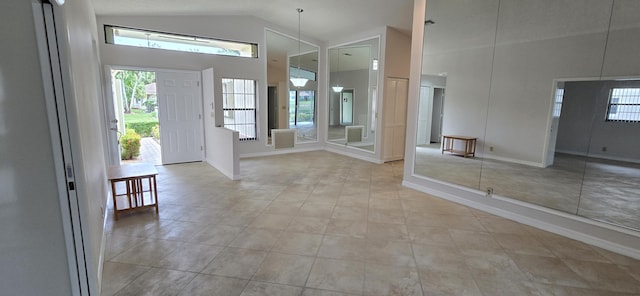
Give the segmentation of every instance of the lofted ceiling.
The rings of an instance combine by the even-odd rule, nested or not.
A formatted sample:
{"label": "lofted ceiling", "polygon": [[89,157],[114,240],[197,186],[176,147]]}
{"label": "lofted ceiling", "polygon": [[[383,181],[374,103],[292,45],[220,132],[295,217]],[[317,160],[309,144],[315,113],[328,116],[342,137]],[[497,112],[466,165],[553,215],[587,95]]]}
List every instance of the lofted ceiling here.
{"label": "lofted ceiling", "polygon": [[349,36],[378,27],[389,26],[408,34],[411,30],[413,0],[232,0],[183,0],[179,1],[171,0],[92,0],[97,15],[143,15],[147,16],[160,15],[250,15],[292,30],[297,30],[298,16],[295,8],[303,8],[301,31],[302,35],[312,37],[325,42]]}

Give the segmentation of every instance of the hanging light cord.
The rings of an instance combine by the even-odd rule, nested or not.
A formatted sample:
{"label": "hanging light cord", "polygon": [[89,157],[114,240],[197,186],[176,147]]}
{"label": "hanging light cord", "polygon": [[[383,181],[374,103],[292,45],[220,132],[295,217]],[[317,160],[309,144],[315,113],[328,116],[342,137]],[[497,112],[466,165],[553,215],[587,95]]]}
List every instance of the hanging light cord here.
{"label": "hanging light cord", "polygon": [[301,44],[301,14],[304,10],[300,8],[297,8],[298,16],[298,58],[297,56],[298,71],[297,76],[300,77],[300,64]]}

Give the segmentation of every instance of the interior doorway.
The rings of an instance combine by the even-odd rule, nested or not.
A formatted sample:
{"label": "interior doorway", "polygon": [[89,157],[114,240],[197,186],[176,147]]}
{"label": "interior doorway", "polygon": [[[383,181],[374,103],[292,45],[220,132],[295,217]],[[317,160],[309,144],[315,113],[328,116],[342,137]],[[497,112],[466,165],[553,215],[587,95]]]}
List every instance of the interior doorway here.
{"label": "interior doorway", "polygon": [[445,89],[436,87],[433,90],[433,106],[432,110],[433,112],[432,117],[431,132],[431,136],[430,143],[440,143],[442,138],[442,127],[444,107],[444,103]]}
{"label": "interior doorway", "polygon": [[341,105],[340,103],[341,108],[340,125],[353,125],[353,109],[354,89],[349,90],[344,90],[340,93],[341,101]]}

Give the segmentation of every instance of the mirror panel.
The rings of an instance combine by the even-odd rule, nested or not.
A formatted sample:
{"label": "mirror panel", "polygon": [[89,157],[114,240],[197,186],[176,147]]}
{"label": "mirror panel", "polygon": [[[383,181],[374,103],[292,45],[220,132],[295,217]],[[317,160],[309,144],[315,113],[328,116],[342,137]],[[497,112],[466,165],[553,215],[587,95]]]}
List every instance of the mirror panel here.
{"label": "mirror panel", "polygon": [[[297,129],[297,143],[317,141],[317,109],[318,71],[318,47],[304,42],[300,43],[300,55],[298,51],[298,40],[288,36],[266,29],[267,51],[268,108],[268,130],[267,135],[269,139],[268,144],[272,144],[270,135],[271,129],[283,129],[292,128]],[[309,79],[305,85],[301,87],[294,86],[289,79],[292,75],[296,77],[300,76]]]}
{"label": "mirror panel", "polygon": [[[629,80],[640,75],[640,64],[635,49],[640,48],[640,40],[631,37],[640,33],[640,23],[635,16],[640,12],[640,6],[631,1],[576,0],[572,1],[524,1],[515,2],[491,0],[465,2],[465,8],[446,0],[428,0],[426,19],[434,21],[425,24],[421,89],[419,100],[414,174],[476,189],[581,216],[634,229],[640,229],[640,181],[640,119],[611,120],[611,110],[622,112],[621,98],[612,96],[616,88],[639,89],[638,103],[623,104],[632,113],[640,114],[640,82]],[[467,136],[478,139],[474,157],[453,156],[446,152],[448,146],[436,143],[440,114],[442,118],[442,136]],[[444,91],[442,114],[436,101]],[[618,81],[601,77],[624,77]],[[459,146],[452,150],[465,150]]]}
{"label": "mirror panel", "polygon": [[378,62],[379,48],[379,37],[366,40],[329,49],[329,92],[328,132],[327,136],[328,142],[356,148],[373,152],[375,147],[375,121],[377,94],[378,72],[374,66],[374,61]]}
{"label": "mirror panel", "polygon": [[448,1],[429,1],[426,19],[435,23],[425,22],[421,88],[419,102],[417,143],[414,168],[415,174],[477,189],[479,188],[482,159],[477,153],[474,157],[462,157],[454,152],[467,150],[465,141],[452,139],[450,148],[445,146],[443,136],[455,136],[477,138],[474,151],[481,151],[486,124],[487,104],[489,97],[496,23],[498,1],[468,1],[463,9],[455,5],[447,5]]}

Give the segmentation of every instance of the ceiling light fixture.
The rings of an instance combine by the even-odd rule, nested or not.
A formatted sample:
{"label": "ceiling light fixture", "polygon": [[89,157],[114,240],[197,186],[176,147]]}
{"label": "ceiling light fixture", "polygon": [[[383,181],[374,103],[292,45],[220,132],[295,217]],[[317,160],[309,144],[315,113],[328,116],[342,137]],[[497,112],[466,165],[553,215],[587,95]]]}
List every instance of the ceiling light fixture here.
{"label": "ceiling light fixture", "polygon": [[297,71],[296,76],[292,75],[290,75],[290,80],[292,84],[296,87],[301,88],[299,87],[304,87],[308,81],[308,79],[301,77],[300,78],[301,73],[300,68],[301,43],[300,25],[301,15],[302,11],[303,13],[303,9],[299,8],[297,8],[298,16],[298,46],[297,67]]}
{"label": "ceiling light fixture", "polygon": [[332,87],[333,91],[337,93],[340,93],[343,89],[343,88],[339,83],[339,76],[338,76],[340,69],[340,50],[338,47],[338,55],[337,53],[338,59],[337,63],[336,80],[336,85]]}

